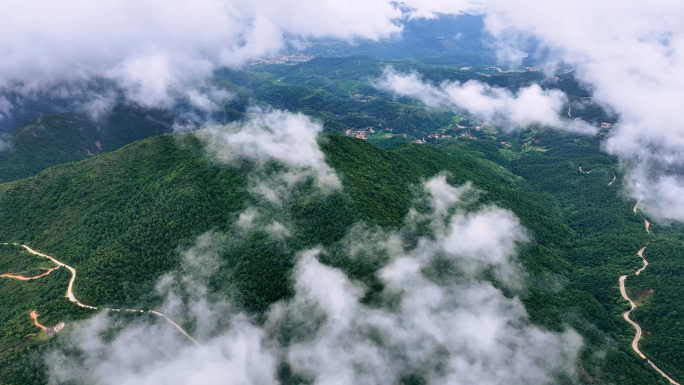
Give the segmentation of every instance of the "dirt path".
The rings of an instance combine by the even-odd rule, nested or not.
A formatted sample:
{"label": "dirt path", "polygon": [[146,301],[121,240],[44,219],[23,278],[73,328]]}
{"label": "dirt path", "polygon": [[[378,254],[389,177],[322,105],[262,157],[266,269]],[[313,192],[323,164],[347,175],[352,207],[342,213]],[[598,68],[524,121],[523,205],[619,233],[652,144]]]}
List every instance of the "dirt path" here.
{"label": "dirt path", "polygon": [[628,275],[624,275],[619,278],[620,290],[622,297],[630,303],[630,309],[623,314],[623,318],[635,328],[636,332],[635,336],[632,341],[632,348],[641,358],[645,359],[647,357],[638,349],[638,343],[640,339],[642,334],[642,330],[640,326],[629,318],[630,313],[636,308],[635,304],[627,295],[625,287],[625,281]]}
{"label": "dirt path", "polygon": [[648,265],[648,261],[643,257],[643,253],[646,248],[647,247],[643,247],[637,252],[638,256],[642,258],[643,263],[643,267],[642,267],[635,272],[635,275],[639,275],[641,272],[645,270]]}
{"label": "dirt path", "polygon": [[[648,234],[650,234],[650,222],[646,219],[644,219],[644,223],[645,229]],[[633,208],[633,212],[636,213],[638,209],[638,206],[640,202],[643,198],[643,196],[641,196],[637,201],[634,207]]]}
{"label": "dirt path", "polygon": [[[636,332],[631,344],[633,349],[642,359],[646,359],[649,365],[665,378],[673,385],[681,385],[671,378],[659,368],[642,353],[639,348],[638,345],[642,335],[642,329],[639,324],[630,319],[630,313],[638,306],[627,296],[625,285],[625,281],[628,275],[624,275],[619,278],[620,291],[623,298],[629,302],[631,309],[623,313],[623,318],[635,328]],[[648,265],[648,262],[643,255],[646,248],[645,246],[637,252],[638,256],[642,258],[643,266],[633,274],[638,275],[645,270]],[[647,226],[647,232],[648,230],[648,224]]]}
{"label": "dirt path", "polygon": [[633,212],[636,213],[638,208],[638,206],[640,202],[643,198],[643,196],[641,196],[637,201],[634,207],[633,208]]}
{"label": "dirt path", "polygon": [[[79,301],[75,296],[73,292],[73,286],[76,276],[76,270],[72,267],[63,263],[52,257],[34,250],[26,245],[14,244],[22,247],[32,254],[50,259],[53,262],[58,265],[55,269],[62,266],[69,270],[71,273],[71,278],[67,288],[66,297],[72,302],[81,307],[97,310],[98,308],[93,306],[87,305]],[[198,342],[194,339],[184,330],[180,326],[165,315],[159,312],[152,310],[148,310],[147,312],[155,315],[165,320],[177,329],[195,345],[200,346]],[[116,309],[103,307],[102,310],[119,312],[124,311],[131,312],[144,313],[144,310],[130,309]],[[35,324],[45,330],[46,328],[37,322],[37,314],[35,310],[31,312],[31,316],[34,320],[34,324]],[[28,278],[31,279],[38,278],[39,276]],[[46,273],[40,276],[48,275]]]}
{"label": "dirt path", "polygon": [[27,251],[35,255],[41,256],[49,259],[58,265],[63,266],[71,272],[71,278],[69,283],[67,289],[66,297],[72,302],[81,307],[92,309],[94,310],[98,308],[84,304],[77,299],[73,293],[73,285],[76,277],[76,273],[75,269],[61,262],[50,256],[36,251],[32,249],[26,245],[19,245],[24,247]]}
{"label": "dirt path", "polygon": [[47,329],[48,328],[41,324],[40,324],[37,319],[38,315],[36,311],[37,310],[32,310],[29,315],[33,320],[33,324],[38,327],[43,331],[46,331]]}
{"label": "dirt path", "polygon": [[184,335],[190,340],[197,346],[201,345],[194,339],[183,329],[176,323],[172,320],[163,314],[162,313],[151,310],[149,310],[149,312],[158,316],[164,319],[168,322],[172,324],[176,329]]}
{"label": "dirt path", "polygon": [[[588,171],[584,171],[580,165],[579,170],[579,172],[583,174],[589,174],[593,172],[593,171],[597,169],[595,168]],[[611,186],[616,180],[617,176],[614,172],[614,175],[612,179],[608,184],[608,186]],[[599,168],[601,168],[600,166]]]}
{"label": "dirt path", "polygon": [[0,274],[0,277],[3,277],[15,279],[23,281],[26,281],[40,278],[49,274],[53,271],[60,267],[61,266],[56,266],[58,267],[51,268],[49,269],[45,272],[36,276],[28,277],[20,275],[11,274],[11,273]]}

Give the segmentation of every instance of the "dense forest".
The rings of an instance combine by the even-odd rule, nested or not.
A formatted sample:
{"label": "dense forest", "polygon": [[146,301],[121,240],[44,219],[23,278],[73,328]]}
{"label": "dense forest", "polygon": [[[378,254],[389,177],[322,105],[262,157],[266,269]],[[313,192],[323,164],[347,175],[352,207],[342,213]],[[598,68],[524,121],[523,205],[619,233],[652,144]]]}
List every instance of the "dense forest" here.
{"label": "dense forest", "polygon": [[[507,295],[520,297],[533,323],[555,332],[570,327],[580,333],[584,342],[577,378],[582,383],[658,384],[664,380],[630,348],[634,330],[621,316],[630,307],[620,296],[617,277],[628,273],[627,290],[639,307],[631,314],[645,328],[640,348],[674,379],[684,378],[684,352],[678,319],[682,267],[677,257],[684,251],[680,228],[653,224],[649,235],[644,228],[644,216],[622,192],[622,172],[616,159],[601,153],[599,137],[563,134],[532,126],[520,132],[504,133],[495,128],[475,129],[481,123],[464,113],[429,109],[414,100],[396,99],[374,88],[369,81],[380,74],[387,60],[355,57],[315,59],[295,65],[255,64],[245,71],[221,70],[211,79],[214,85],[240,96],[227,101],[217,119],[226,123],[244,118],[252,99],[279,108],[298,111],[322,122],[326,134],[318,138],[327,163],[339,175],[343,189],[320,195],[312,178],[297,184],[280,206],[251,195],[250,177],[255,171],[267,176],[288,168],[274,161],[264,165],[248,160],[226,165],[214,160],[196,133],[151,136],[169,132],[174,116],[119,105],[106,122],[97,123],[76,113],[46,116],[20,126],[8,137],[12,151],[0,152],[0,179],[9,182],[0,184],[0,242],[26,244],[78,269],[74,290],[80,301],[93,306],[157,309],[163,300],[155,289],[159,277],[180,268],[182,255],[204,234],[222,234],[219,263],[211,274],[209,289],[215,298],[228,298],[258,323],[272,304],[293,296],[291,277],[297,251],[321,245],[331,250],[344,247],[345,238],[354,226],[400,230],[415,200],[416,186],[443,172],[451,185],[458,186],[470,181],[480,193],[479,207],[492,204],[513,211],[530,234],[530,241],[519,252],[525,273],[525,290]],[[60,267],[41,279],[22,281],[0,278],[0,382],[11,384],[46,384],[44,354],[64,343],[65,333],[49,338],[31,324],[28,312],[36,310],[43,325],[72,324],[97,312],[75,306],[64,296],[70,272]],[[539,72],[517,71],[502,73],[483,67],[466,70],[457,67],[397,60],[393,65],[400,70],[416,70],[432,82],[477,80],[513,89],[541,80]],[[367,285],[367,299],[382,290],[375,274],[387,262],[380,257],[353,261],[330,254],[320,259]],[[0,272],[32,276],[55,265],[14,245],[0,245]],[[256,210],[264,224],[277,218],[291,228],[291,236],[279,240],[263,230],[243,234],[237,224],[246,209]],[[560,87],[572,96],[568,103],[582,103],[587,92],[568,74],[546,87]],[[586,106],[576,113],[593,122],[612,121],[603,110]],[[649,267],[639,276],[632,275],[642,264],[636,253],[645,246]],[[440,139],[427,138],[437,132],[451,136]],[[191,333],[196,325],[178,320]],[[145,315],[119,315],[124,320]],[[354,138],[362,130],[367,140]]]}

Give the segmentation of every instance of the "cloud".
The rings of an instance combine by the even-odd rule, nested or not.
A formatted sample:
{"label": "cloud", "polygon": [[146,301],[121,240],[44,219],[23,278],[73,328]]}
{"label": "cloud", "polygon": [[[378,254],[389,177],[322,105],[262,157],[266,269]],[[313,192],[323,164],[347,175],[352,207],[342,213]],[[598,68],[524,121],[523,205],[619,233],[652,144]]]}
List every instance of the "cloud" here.
{"label": "cloud", "polygon": [[299,113],[292,113],[278,110],[266,111],[254,108],[246,121],[224,126],[214,126],[194,133],[206,144],[207,149],[218,161],[228,164],[234,164],[241,159],[247,159],[261,166],[275,159],[290,168],[286,171],[277,173],[268,178],[259,177],[254,179],[251,191],[274,203],[278,202],[295,184],[302,182],[309,176],[315,176],[318,184],[324,189],[332,190],[341,188],[341,184],[333,169],[325,164],[325,157],[318,145],[318,135],[322,130],[322,125]]}
{"label": "cloud", "polygon": [[113,325],[106,315],[100,314],[82,325],[66,344],[82,353],[79,357],[58,352],[53,353],[47,360],[50,370],[50,383],[62,383],[75,380],[103,384],[161,384],[216,385],[228,383],[238,385],[275,384],[276,358],[272,351],[261,343],[265,338],[263,330],[253,325],[243,316],[234,317],[229,331],[204,343],[201,347],[188,348],[171,327],[161,324],[148,324],[138,323],[128,327],[111,342],[105,342],[100,335]]}
{"label": "cloud", "polygon": [[384,70],[382,78],[375,83],[376,87],[392,92],[397,95],[417,98],[430,107],[446,107],[458,110],[465,110],[478,118],[510,130],[526,127],[531,124],[538,124],[573,132],[592,134],[596,132],[596,128],[579,119],[567,120],[561,119],[560,112],[563,106],[567,101],[567,96],[560,90],[545,90],[536,84],[521,89],[514,93],[504,88],[495,87],[473,80],[463,83],[446,81],[438,85],[432,85],[422,80],[417,73],[402,74],[389,67]]}
{"label": "cloud", "polygon": [[205,80],[218,66],[238,67],[249,61],[313,38],[354,39],[377,39],[400,35],[402,29],[401,23],[411,11],[413,17],[431,17],[436,12],[457,12],[470,8],[465,2],[455,6],[440,0],[425,4],[413,1],[402,7],[390,0],[300,0],[284,2],[277,0],[184,0],[171,2],[159,0],[124,0],[88,3],[81,0],[65,0],[58,4],[45,0],[37,0],[29,2],[5,2],[0,17],[0,91],[13,91],[29,95],[63,86],[82,88],[102,79],[112,82],[122,91],[128,100],[144,106],[167,107],[180,95],[197,100],[190,92],[206,87]]}
{"label": "cloud", "polygon": [[612,0],[599,2],[585,0],[549,2],[526,0],[502,8],[500,13],[490,15],[487,19],[487,29],[502,40],[517,34],[536,38],[549,55],[548,69],[559,63],[576,68],[576,77],[592,91],[592,99],[617,114],[619,122],[614,125],[603,147],[610,153],[619,156],[628,173],[626,181],[630,194],[636,199],[643,194],[641,207],[650,214],[665,219],[684,220],[684,179],[681,172],[684,165],[684,127],[678,112],[684,100],[684,25],[680,22],[684,16],[684,8],[680,3],[662,0],[646,2]]}
{"label": "cloud", "polygon": [[0,96],[0,120],[10,117],[11,111],[13,107],[12,103],[5,97],[4,96]]}
{"label": "cloud", "polygon": [[[195,333],[202,346],[191,345],[164,322],[136,322],[124,325],[100,315],[83,324],[64,341],[66,349],[51,352],[47,360],[52,384],[75,380],[104,384],[143,384],[156,383],[179,384],[279,384],[284,364],[292,375],[312,384],[330,385],[398,383],[410,376],[421,378],[428,384],[448,384],[554,383],[558,375],[574,376],[576,359],[583,341],[574,331],[550,332],[531,324],[521,301],[505,295],[483,276],[486,269],[517,271],[515,258],[517,244],[525,241],[524,229],[510,212],[492,207],[472,211],[460,206],[460,197],[470,193],[468,186],[454,188],[445,183],[445,176],[439,176],[425,183],[426,199],[433,201],[422,219],[444,224],[431,234],[422,236],[411,247],[404,237],[411,237],[411,226],[398,231],[378,231],[360,238],[360,227],[353,229],[346,240],[348,259],[360,250],[369,249],[386,253],[390,259],[376,275],[386,287],[378,293],[376,304],[362,300],[368,289],[361,283],[350,278],[342,270],[322,264],[317,257],[331,251],[321,248],[301,251],[293,273],[294,297],[275,303],[264,316],[266,322],[258,324],[228,305],[210,301],[208,291],[183,289],[191,282],[193,287],[207,277],[204,266],[215,262],[222,235],[209,234],[198,239],[197,246],[187,252],[181,271],[163,278],[158,286],[165,293],[178,293],[170,300],[178,310],[173,316],[210,320],[197,323]],[[449,210],[443,209],[446,201],[452,204]],[[254,218],[253,209],[244,214]],[[115,334],[102,332],[119,328]],[[474,260],[480,267],[471,268]],[[433,267],[440,260],[440,269]]]}
{"label": "cloud", "polygon": [[431,19],[439,17],[440,14],[452,15],[464,12],[471,13],[480,13],[486,9],[485,3],[467,0],[406,0],[401,3],[408,8],[409,19],[422,18]]}

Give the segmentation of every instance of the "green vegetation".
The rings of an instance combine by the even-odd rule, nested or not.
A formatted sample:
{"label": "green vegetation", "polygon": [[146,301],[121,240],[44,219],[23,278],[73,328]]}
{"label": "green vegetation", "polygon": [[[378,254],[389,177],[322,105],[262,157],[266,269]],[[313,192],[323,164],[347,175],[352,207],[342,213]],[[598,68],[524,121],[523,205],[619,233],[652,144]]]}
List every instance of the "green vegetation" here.
{"label": "green vegetation", "polygon": [[149,136],[170,132],[171,119],[168,113],[118,105],[104,121],[95,121],[82,114],[70,113],[41,117],[23,124],[19,126],[2,140],[10,147],[0,150],[0,182],[6,182],[31,176],[51,166],[79,160],[104,152],[116,150],[124,145]]}
{"label": "green vegetation", "polygon": [[[247,111],[249,98],[312,115],[323,122],[327,133],[344,134],[345,130],[364,131],[368,141],[327,134],[320,142],[328,163],[340,175],[344,190],[322,196],[311,179],[296,186],[283,206],[268,204],[248,192],[255,166],[264,178],[284,169],[277,163],[258,166],[245,160],[229,166],[216,164],[193,134],[155,136],[128,145],[116,151],[91,157],[99,140],[104,152],[167,129],[172,118],[121,108],[102,126],[71,113],[47,117],[20,126],[9,138],[13,150],[0,153],[0,181],[35,176],[0,185],[0,242],[21,242],[57,258],[79,270],[74,290],[81,301],[94,306],[156,308],[162,300],[153,288],[159,277],[180,267],[182,255],[203,233],[224,234],[223,245],[208,285],[214,297],[228,299],[256,319],[273,303],[292,295],[290,275],[297,252],[311,246],[341,247],[348,230],[360,222],[369,228],[400,229],[420,183],[443,171],[453,186],[470,181],[481,193],[480,205],[495,204],[513,211],[530,233],[531,242],[521,250],[520,259],[527,273],[525,291],[519,294],[533,322],[556,332],[571,326],[583,336],[585,344],[578,374],[581,383],[662,384],[662,378],[630,349],[634,329],[621,318],[628,305],[618,290],[618,276],[628,273],[627,291],[639,306],[632,317],[645,328],[641,349],[661,368],[678,380],[684,379],[684,331],[677,318],[681,315],[684,241],[680,227],[665,228],[654,224],[650,237],[644,230],[644,217],[622,193],[621,172],[615,159],[600,152],[600,139],[547,132],[536,127],[514,134],[499,133],[495,127],[477,127],[481,122],[443,110],[430,110],[410,99],[394,99],[368,85],[387,62],[362,57],[318,59],[292,66],[258,65],[245,72],[217,71],[213,84],[239,95],[222,107],[227,120],[239,119]],[[40,279],[25,282],[0,278],[0,383],[37,384],[46,383],[42,354],[61,342],[38,333],[27,313],[37,309],[42,324],[68,323],[91,316],[93,311],[79,308],[63,297],[70,274],[63,267]],[[514,89],[541,79],[537,72],[502,73],[479,68],[468,71],[421,62],[392,62],[400,70],[416,69],[433,82],[474,79]],[[332,256],[324,259],[370,287],[368,297],[381,288],[373,275],[385,261],[378,257],[358,262]],[[13,246],[0,246],[0,272],[32,273],[52,265]],[[247,208],[257,211],[262,221],[284,220],[293,235],[278,240],[261,230],[243,232],[234,224]],[[551,85],[570,92],[572,103],[587,93],[568,74]],[[645,245],[649,268],[639,276],[632,275],[642,264],[635,252]],[[609,121],[601,109],[584,108],[587,120]],[[420,138],[424,144],[406,143]]]}
{"label": "green vegetation", "polygon": [[[210,283],[215,294],[232,296],[247,311],[257,315],[275,301],[291,296],[289,277],[295,251],[317,244],[332,245],[341,240],[349,227],[359,221],[388,228],[400,227],[410,205],[413,186],[440,172],[447,171],[454,186],[469,181],[483,191],[482,204],[493,203],[513,210],[533,235],[534,241],[524,249],[520,259],[531,274],[523,300],[534,322],[556,331],[569,325],[582,333],[587,344],[581,364],[586,377],[637,384],[650,383],[657,377],[628,349],[632,334],[629,325],[621,321],[620,313],[624,306],[617,290],[617,276],[636,269],[639,261],[632,255],[645,238],[642,226],[615,188],[606,187],[610,175],[605,173],[579,174],[576,163],[612,168],[612,160],[596,154],[574,160],[562,152],[565,145],[575,152],[584,145],[550,135],[541,138],[559,145],[559,151],[526,156],[513,162],[512,169],[530,181],[526,182],[473,149],[449,154],[430,146],[409,144],[387,152],[357,139],[331,136],[322,142],[327,161],[341,176],[345,191],[326,197],[311,194],[314,185],[305,183],[295,190],[287,208],[295,231],[285,247],[259,231],[231,245],[231,252],[222,253],[221,263]],[[273,209],[246,193],[249,162],[228,168],[211,162],[193,135],[153,137],[94,158],[49,169],[35,177],[0,186],[0,239],[22,242],[49,253],[79,270],[74,291],[85,304],[146,308],[160,304],[153,289],[157,277],[179,266],[180,251],[201,234],[208,231],[232,232],[239,213],[247,207],[257,207],[266,218]],[[378,265],[359,266],[340,260],[329,260],[353,276],[371,283]],[[71,310],[55,313],[68,320],[90,313],[64,301],[65,281],[51,297]],[[7,374],[19,372],[14,361],[22,348],[0,356]],[[617,223],[609,241],[586,226],[602,226],[603,231],[610,231],[610,223]],[[58,269],[39,285],[64,279],[65,269]],[[12,319],[14,324],[30,321],[23,306]],[[1,299],[18,289],[13,285],[0,292]],[[595,360],[597,352],[607,352],[605,360]],[[18,335],[39,345],[24,332]],[[558,291],[558,282],[565,282],[563,290]],[[611,215],[611,221],[601,220],[603,215]],[[38,309],[47,317],[50,311]]]}
{"label": "green vegetation", "polygon": [[[474,80],[491,85],[515,90],[545,80],[540,72],[528,71],[513,71],[501,73],[489,67],[481,65],[465,70],[458,66],[405,60],[383,60],[360,56],[351,57],[317,58],[294,65],[270,65],[262,64],[249,67],[247,71],[221,70],[216,72],[213,82],[215,86],[231,91],[241,96],[225,105],[224,109],[235,119],[246,110],[249,100],[257,100],[278,108],[302,112],[322,121],[327,133],[343,134],[348,130],[364,133],[370,139],[374,131],[378,134],[372,139],[373,143],[383,148],[393,148],[405,142],[417,139],[430,140],[427,135],[440,133],[456,136],[460,134],[479,135],[474,128],[483,122],[465,119],[460,123],[467,129],[456,129],[451,111],[429,109],[411,98],[396,98],[374,87],[371,82],[381,76],[383,68],[390,66],[401,72],[417,71],[427,80],[437,84],[447,80],[463,82]],[[583,118],[589,121],[611,121],[601,109],[579,99],[586,96],[587,91],[582,89],[571,75],[559,75],[559,82],[543,82],[544,87],[561,89],[570,95],[573,106],[582,104],[582,108],[573,108],[573,116]]]}

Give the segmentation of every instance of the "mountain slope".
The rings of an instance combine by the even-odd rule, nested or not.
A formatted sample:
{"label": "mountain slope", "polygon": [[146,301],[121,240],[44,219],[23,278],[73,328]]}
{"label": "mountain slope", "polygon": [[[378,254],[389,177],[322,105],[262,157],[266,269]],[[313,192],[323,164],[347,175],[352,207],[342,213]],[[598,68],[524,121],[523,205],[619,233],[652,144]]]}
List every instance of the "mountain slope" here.
{"label": "mountain slope", "polygon": [[[414,187],[440,172],[449,172],[449,182],[455,186],[470,181],[482,191],[481,204],[494,204],[511,209],[531,232],[532,242],[522,249],[520,259],[530,275],[526,278],[528,289],[521,295],[533,321],[552,330],[562,330],[568,324],[584,335],[587,346],[581,365],[594,376],[614,381],[626,370],[631,374],[628,383],[650,383],[651,372],[623,350],[610,348],[609,335],[620,332],[614,317],[591,295],[574,287],[561,291],[553,282],[563,282],[573,276],[572,267],[564,256],[577,232],[566,225],[561,208],[548,193],[535,191],[523,180],[498,165],[467,152],[446,153],[431,147],[409,144],[387,152],[360,140],[335,136],[325,137],[321,143],[328,164],[339,173],[344,189],[326,196],[319,194],[311,180],[300,183],[283,208],[264,203],[249,193],[251,175],[256,171],[266,174],[283,167],[272,163],[260,171],[247,160],[227,166],[216,163],[193,134],[153,137],[128,145],[115,152],[48,169],[34,177],[0,185],[0,241],[25,243],[78,269],[74,290],[80,301],[97,306],[145,308],[159,306],[160,300],[153,287],[160,276],[179,267],[181,251],[193,244],[202,233],[228,234],[229,252],[222,253],[209,285],[215,295],[233,297],[237,306],[257,316],[272,303],[292,295],[290,276],[296,251],[317,245],[336,245],[355,222],[364,221],[370,226],[398,229],[412,204]],[[66,272],[59,269],[42,280],[31,281],[32,286],[49,285],[50,291],[34,290],[22,294],[22,306],[1,315],[3,324],[12,325],[29,321],[24,311],[33,306],[48,322],[71,321],[91,315],[91,311],[75,307],[61,296]],[[43,383],[42,357],[28,354],[33,349],[47,349],[56,341],[43,342],[16,329],[2,328],[0,340],[0,377],[14,379],[8,383]],[[234,236],[240,213],[251,207],[265,218],[285,216],[292,235],[285,242],[271,239],[261,231],[242,238]],[[330,258],[325,262],[341,268],[351,276],[367,283],[371,291],[377,290],[374,274],[380,266],[377,260],[353,261]],[[607,350],[620,369],[615,371],[594,359],[594,353]],[[0,281],[0,302],[20,289],[16,282]],[[26,368],[34,368],[32,377],[27,377]]]}
{"label": "mountain slope", "polygon": [[115,150],[126,144],[154,135],[170,132],[173,120],[168,113],[147,110],[119,105],[101,121],[95,121],[82,114],[74,113],[66,113],[41,117],[20,125],[2,139],[7,146],[0,151],[0,182],[6,182],[31,176],[51,166],[79,160],[101,153]]}

